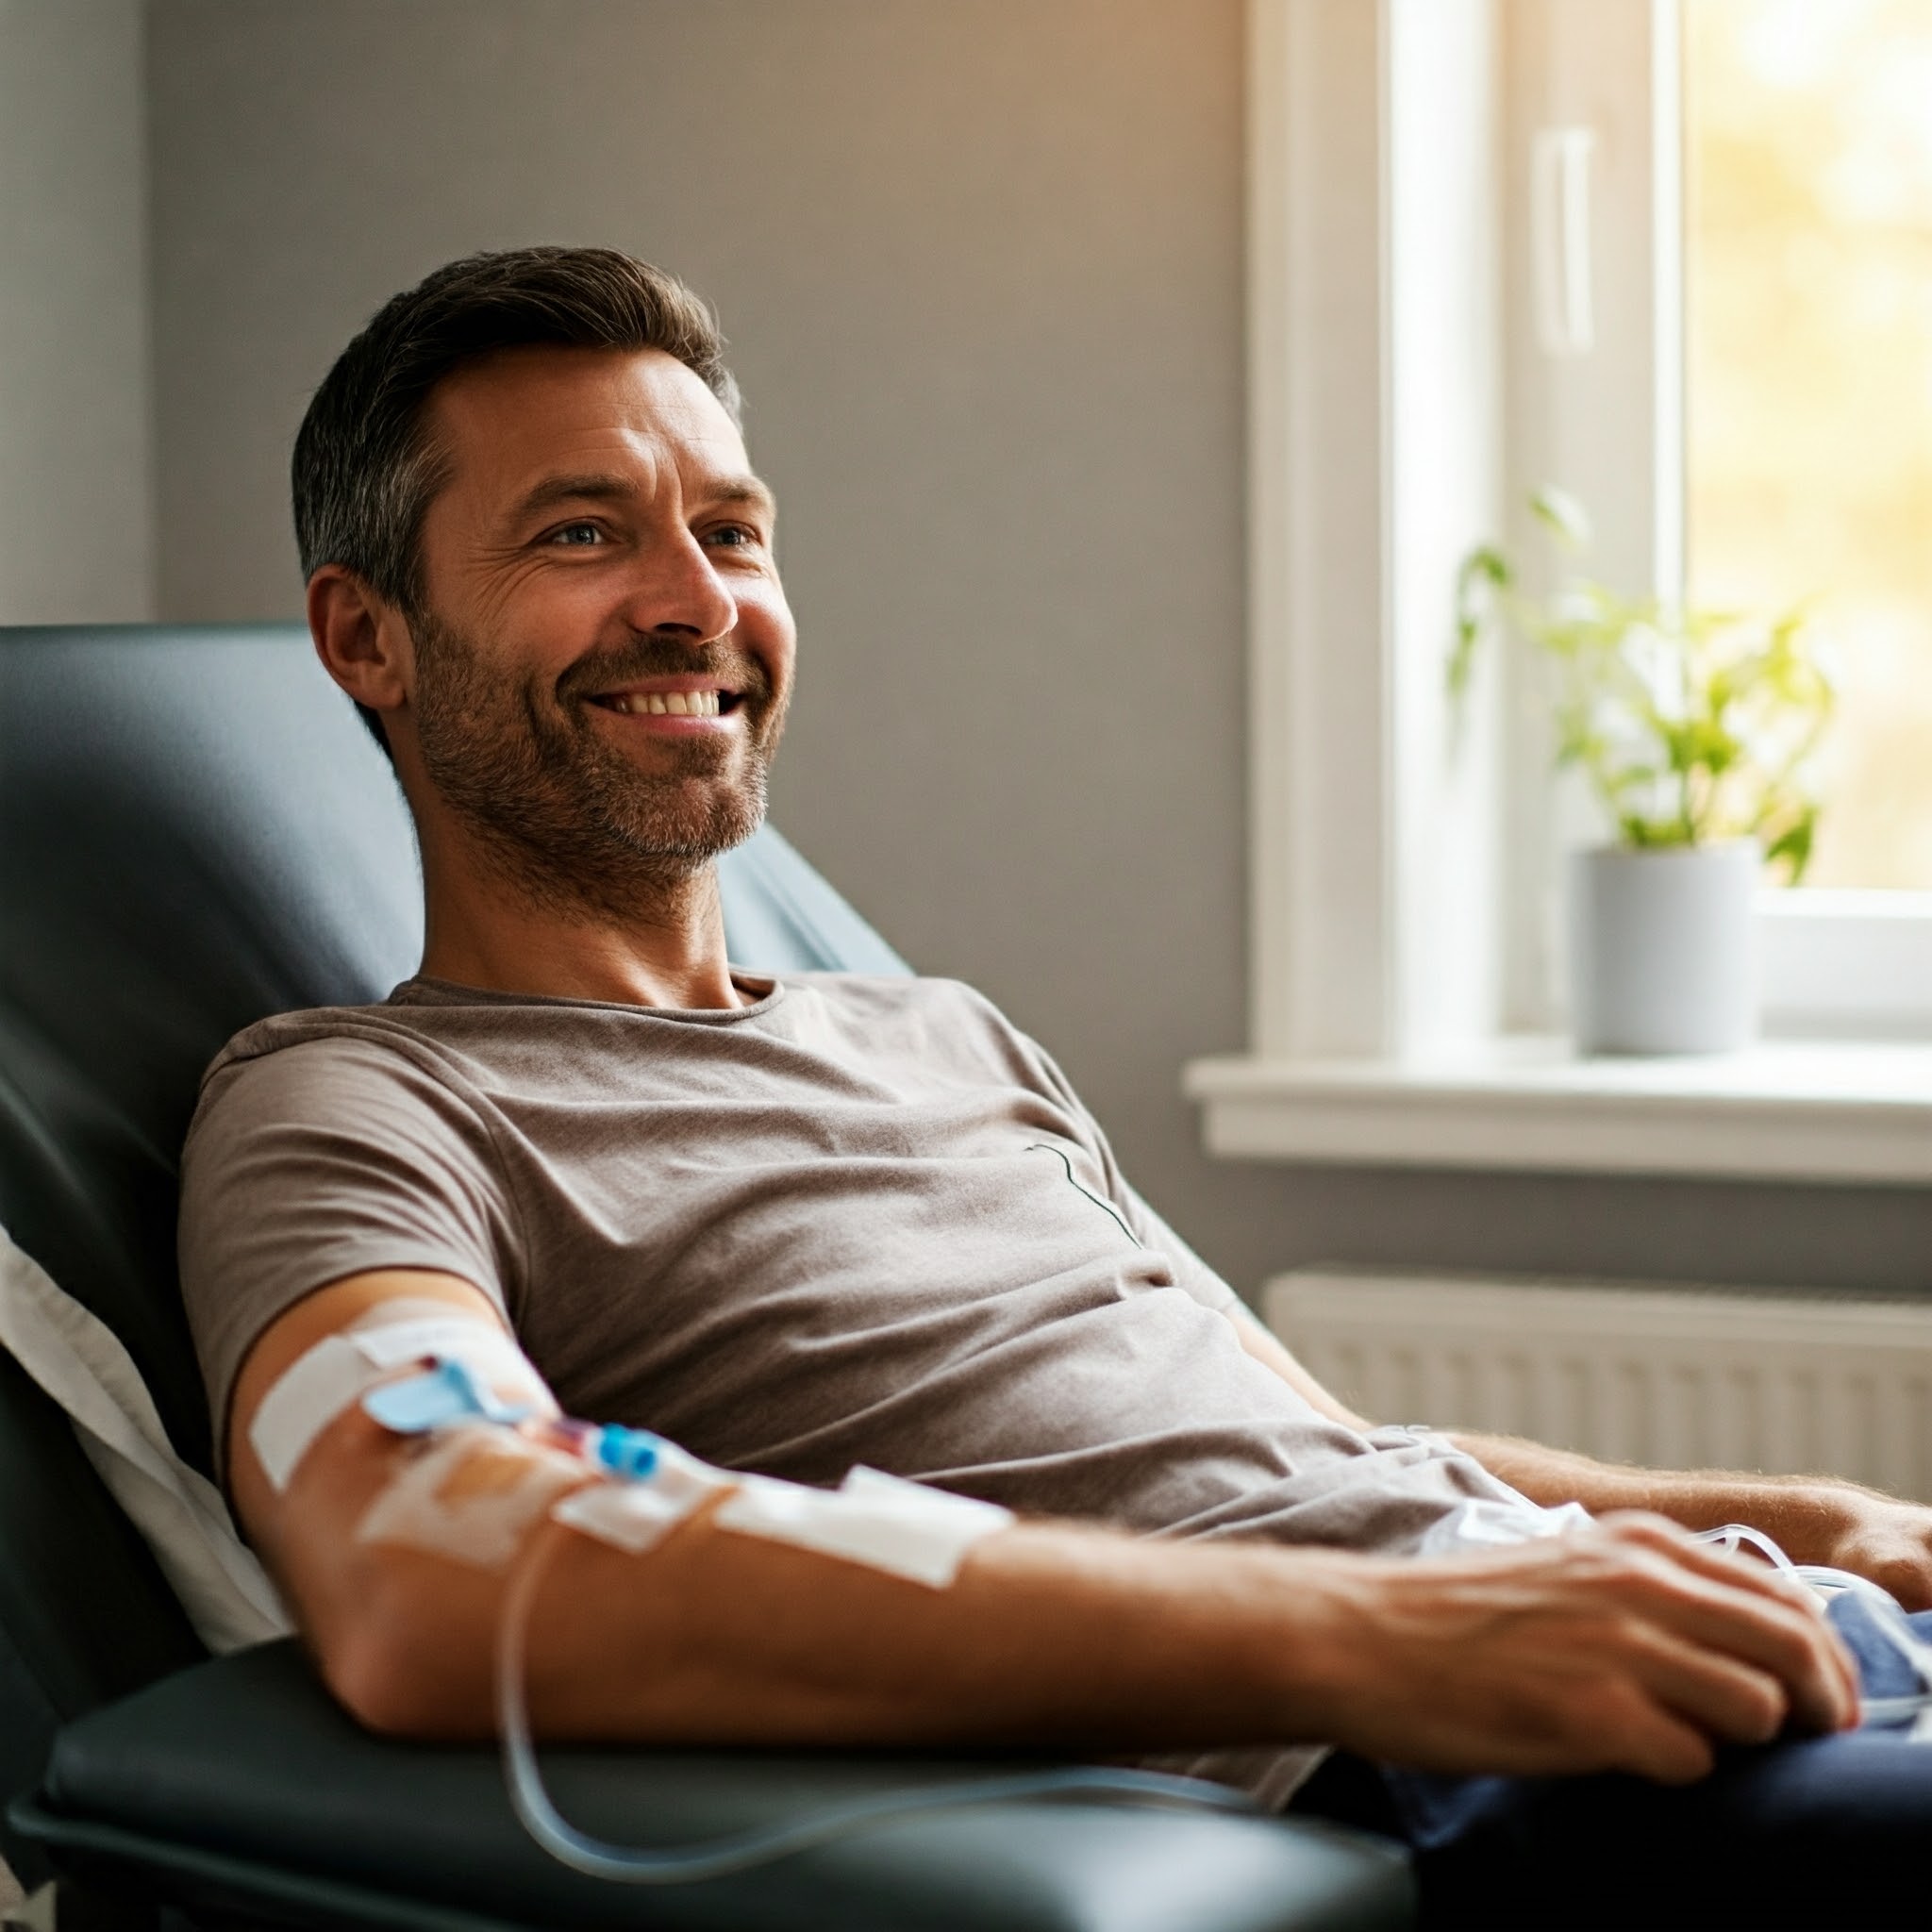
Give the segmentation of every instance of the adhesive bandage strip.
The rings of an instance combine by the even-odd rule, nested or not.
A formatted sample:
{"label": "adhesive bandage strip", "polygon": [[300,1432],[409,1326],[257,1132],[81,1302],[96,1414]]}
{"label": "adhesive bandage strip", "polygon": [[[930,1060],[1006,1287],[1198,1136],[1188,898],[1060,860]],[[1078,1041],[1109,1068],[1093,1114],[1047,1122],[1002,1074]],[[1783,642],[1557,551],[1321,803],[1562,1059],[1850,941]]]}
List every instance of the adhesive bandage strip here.
{"label": "adhesive bandage strip", "polygon": [[542,1383],[510,1337],[482,1319],[449,1311],[403,1321],[382,1320],[325,1338],[297,1359],[266,1393],[248,1427],[249,1441],[275,1491],[285,1490],[302,1457],[327,1425],[406,1362],[435,1356],[461,1361],[486,1386],[505,1383],[542,1399]]}
{"label": "adhesive bandage strip", "polygon": [[758,1475],[741,1475],[715,1469],[659,1439],[655,1465],[643,1479],[595,1484],[574,1491],[551,1510],[553,1520],[633,1554],[643,1554],[710,1498],[729,1491],[713,1520],[720,1528],[789,1544],[864,1565],[937,1589],[950,1585],[972,1544],[1014,1521],[1007,1509],[858,1466],[849,1472],[840,1491],[828,1491]]}
{"label": "adhesive bandage strip", "polygon": [[860,1466],[850,1471],[841,1491],[825,1491],[757,1476],[746,1476],[714,1517],[718,1527],[790,1544],[872,1567],[938,1590],[951,1584],[972,1545],[1013,1522],[1012,1513],[998,1506],[946,1492]]}
{"label": "adhesive bandage strip", "polygon": [[635,1555],[648,1550],[712,1496],[735,1487],[739,1479],[690,1457],[670,1443],[660,1443],[657,1461],[649,1476],[640,1480],[594,1483],[565,1496],[551,1511],[553,1520]]}
{"label": "adhesive bandage strip", "polygon": [[541,1447],[486,1422],[446,1430],[431,1438],[375,1499],[357,1528],[358,1541],[406,1545],[484,1569],[500,1569],[517,1555],[528,1531],[569,1488],[583,1482],[587,1471],[579,1458]]}

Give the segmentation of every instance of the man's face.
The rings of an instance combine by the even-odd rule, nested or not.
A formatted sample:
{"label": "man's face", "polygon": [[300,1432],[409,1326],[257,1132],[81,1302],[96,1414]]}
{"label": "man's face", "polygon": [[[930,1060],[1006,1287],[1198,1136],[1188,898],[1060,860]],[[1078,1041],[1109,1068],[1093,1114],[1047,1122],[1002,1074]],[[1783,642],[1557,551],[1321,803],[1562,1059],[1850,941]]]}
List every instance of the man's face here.
{"label": "man's face", "polygon": [[541,901],[630,910],[640,891],[685,876],[756,828],[791,686],[795,635],[773,558],[774,508],[726,412],[695,374],[664,353],[536,348],[505,353],[456,373],[434,392],[428,428],[448,470],[423,525],[425,612],[413,625],[416,664],[409,709],[425,774],[442,801],[476,832],[491,861]]}

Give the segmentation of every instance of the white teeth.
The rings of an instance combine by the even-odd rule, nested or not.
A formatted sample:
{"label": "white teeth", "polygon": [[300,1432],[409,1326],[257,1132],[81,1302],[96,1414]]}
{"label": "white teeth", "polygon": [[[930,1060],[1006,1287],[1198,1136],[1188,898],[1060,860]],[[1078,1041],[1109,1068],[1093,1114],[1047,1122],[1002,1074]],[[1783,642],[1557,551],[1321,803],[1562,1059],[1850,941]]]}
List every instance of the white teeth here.
{"label": "white teeth", "polygon": [[714,717],[721,715],[721,695],[715,689],[701,691],[659,693],[618,693],[607,701],[614,708],[632,715]]}

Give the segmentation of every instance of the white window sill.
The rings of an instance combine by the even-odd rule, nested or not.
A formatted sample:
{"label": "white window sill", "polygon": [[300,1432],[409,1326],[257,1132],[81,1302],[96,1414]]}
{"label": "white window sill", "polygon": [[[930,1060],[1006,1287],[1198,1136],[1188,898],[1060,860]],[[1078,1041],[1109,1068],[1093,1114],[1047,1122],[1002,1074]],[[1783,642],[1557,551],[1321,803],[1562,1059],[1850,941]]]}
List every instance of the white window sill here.
{"label": "white window sill", "polygon": [[1735,1055],[1669,1058],[1576,1058],[1564,1041],[1522,1037],[1429,1062],[1204,1059],[1186,1068],[1185,1091],[1203,1105],[1205,1143],[1214,1156],[1346,1164],[1903,1184],[1932,1181],[1932,1044],[1773,1041]]}

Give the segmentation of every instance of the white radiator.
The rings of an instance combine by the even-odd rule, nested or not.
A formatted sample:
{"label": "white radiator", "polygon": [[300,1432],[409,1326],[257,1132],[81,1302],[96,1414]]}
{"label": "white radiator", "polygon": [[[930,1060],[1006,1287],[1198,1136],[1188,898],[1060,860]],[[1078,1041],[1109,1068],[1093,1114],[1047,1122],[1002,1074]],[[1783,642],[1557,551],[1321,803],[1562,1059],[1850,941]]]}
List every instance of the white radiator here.
{"label": "white radiator", "polygon": [[1914,1499],[1932,1500],[1932,1306],[1740,1293],[1301,1271],[1270,1281],[1262,1298],[1266,1321],[1324,1384],[1371,1419],[1515,1434],[1613,1460],[1654,1466],[1839,1474]]}

